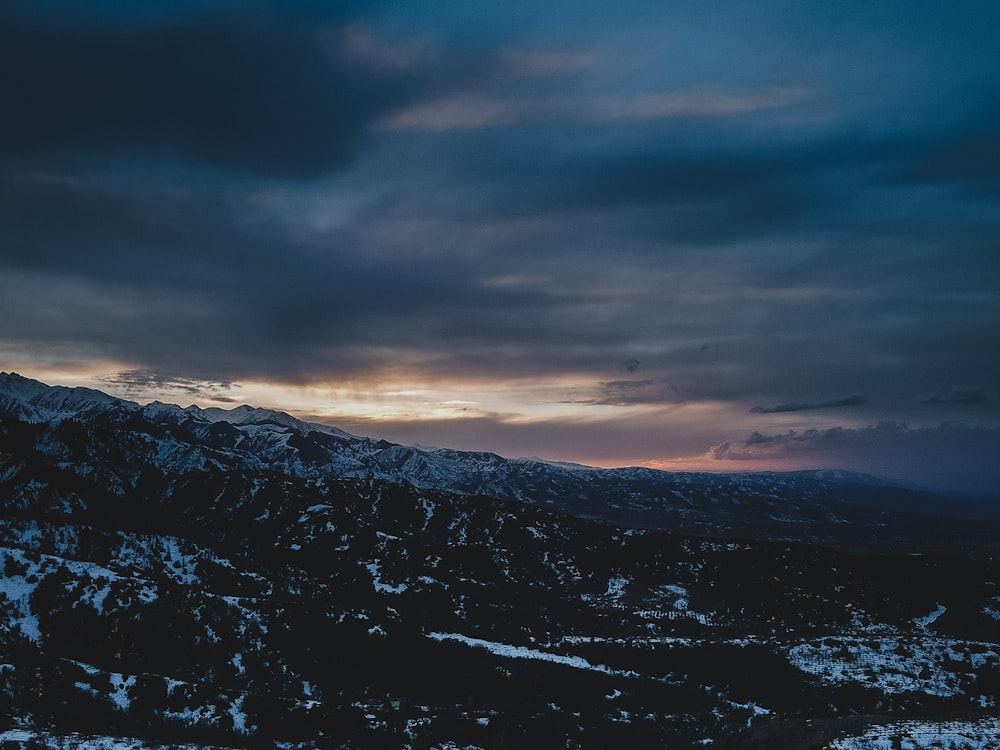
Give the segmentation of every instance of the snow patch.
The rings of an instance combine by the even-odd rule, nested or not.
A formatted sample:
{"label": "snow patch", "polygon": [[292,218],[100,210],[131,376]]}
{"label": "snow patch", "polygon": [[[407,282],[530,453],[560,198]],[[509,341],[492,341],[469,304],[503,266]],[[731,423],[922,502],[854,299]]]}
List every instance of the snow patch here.
{"label": "snow patch", "polygon": [[602,664],[593,664],[581,657],[559,655],[525,647],[495,642],[466,636],[460,634],[433,632],[427,634],[427,637],[440,642],[447,641],[459,642],[471,647],[482,648],[493,654],[507,658],[545,661],[579,669],[626,677],[640,677],[639,673],[629,670],[622,670],[614,669]]}
{"label": "snow patch", "polygon": [[992,600],[997,607],[984,606],[983,612],[994,619],[1000,620],[1000,597],[996,597]]}
{"label": "snow patch", "polygon": [[432,501],[421,496],[418,500],[418,502],[425,513],[425,519],[422,530],[427,530],[429,524],[434,515],[435,509],[435,505]]}
{"label": "snow patch", "polygon": [[374,589],[377,593],[401,594],[408,589],[408,585],[404,583],[394,585],[383,583],[381,578],[379,561],[374,561],[365,565],[371,575]]}
{"label": "snow patch", "polygon": [[890,750],[895,747],[907,750],[997,750],[1000,746],[1000,718],[976,721],[927,722],[908,721],[885,725],[873,725],[860,735],[838,739],[828,745],[827,750]]}
{"label": "snow patch", "polygon": [[604,595],[617,598],[623,596],[625,592],[625,587],[630,583],[629,579],[619,575],[609,579],[607,589]]}
{"label": "snow patch", "polygon": [[926,630],[928,626],[935,622],[937,619],[947,611],[945,605],[937,604],[936,610],[922,617],[914,618],[913,621],[919,627]]}
{"label": "snow patch", "polygon": [[1000,647],[994,644],[930,638],[906,639],[894,637],[866,639],[830,637],[800,644],[788,650],[788,659],[792,665],[827,682],[855,682],[879,689],[886,693],[922,692],[932,695],[947,697],[963,694],[960,684],[988,661],[1000,667]]}
{"label": "snow patch", "polygon": [[111,700],[119,710],[128,711],[131,704],[131,698],[129,694],[129,688],[133,687],[136,683],[136,678],[133,674],[127,676],[120,673],[110,673],[110,680],[113,690],[109,696]]}
{"label": "snow patch", "polygon": [[243,709],[244,700],[245,696],[241,694],[232,701],[229,707],[229,714],[232,720],[233,730],[246,735],[249,731],[247,724],[247,716]]}

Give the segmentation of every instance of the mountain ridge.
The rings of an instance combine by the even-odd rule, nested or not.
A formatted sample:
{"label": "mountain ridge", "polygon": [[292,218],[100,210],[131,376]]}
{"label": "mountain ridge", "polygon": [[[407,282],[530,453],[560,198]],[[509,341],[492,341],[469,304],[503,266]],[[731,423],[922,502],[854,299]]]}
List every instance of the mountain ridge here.
{"label": "mountain ridge", "polygon": [[[933,541],[940,535],[926,514],[959,517],[958,507],[934,495],[892,486],[877,477],[839,470],[728,473],[670,472],[643,467],[610,469],[523,458],[506,459],[494,453],[446,448],[422,449],[373,438],[355,436],[331,426],[302,421],[282,412],[245,405],[228,410],[152,402],[144,406],[90,389],[53,386],[5,372],[0,375],[0,407],[31,422],[53,423],[77,417],[85,420],[105,412],[150,422],[159,448],[150,460],[169,467],[171,460],[275,470],[294,477],[335,477],[407,482],[419,488],[510,499],[585,518],[599,519],[627,527],[656,529],[712,536],[736,536],[811,541],[870,552],[886,545],[918,551],[937,551]],[[985,543],[986,531],[971,535]],[[977,555],[984,551],[980,543],[972,548]],[[894,535],[885,533],[890,526],[900,531]]]}
{"label": "mountain ridge", "polygon": [[[591,472],[598,474],[613,472],[640,472],[651,476],[690,477],[723,476],[741,477],[760,476],[797,476],[874,485],[886,485],[886,480],[874,475],[838,469],[796,470],[782,472],[766,471],[730,472],[669,471],[638,466],[603,468],[565,461],[552,461],[538,457],[519,457],[507,458],[489,451],[471,451],[445,447],[408,446],[380,439],[355,435],[328,424],[301,420],[283,411],[244,404],[228,409],[216,407],[203,408],[193,404],[186,407],[154,400],[145,405],[86,387],[53,386],[14,373],[0,372],[0,399],[6,395],[8,402],[19,402],[37,411],[24,410],[30,421],[45,421],[72,416],[82,416],[103,406],[116,406],[135,411],[155,422],[170,421],[179,425],[189,420],[206,423],[227,423],[237,427],[273,425],[292,429],[304,434],[313,432],[424,455],[452,458],[475,459],[487,462],[505,462],[528,466],[541,464],[561,470]],[[51,397],[56,394],[60,395],[58,401]]]}

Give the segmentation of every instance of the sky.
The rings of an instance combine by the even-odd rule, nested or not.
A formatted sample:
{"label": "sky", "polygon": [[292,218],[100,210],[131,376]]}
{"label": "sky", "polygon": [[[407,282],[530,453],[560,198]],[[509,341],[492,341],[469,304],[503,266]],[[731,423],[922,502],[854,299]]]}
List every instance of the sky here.
{"label": "sky", "polygon": [[463,448],[600,465],[710,470],[841,468],[878,474],[913,486],[996,495],[1000,486],[1000,129],[1000,5],[990,0],[727,0],[316,2],[0,0],[0,368],[56,384],[89,386],[138,401],[267,406],[395,442]]}

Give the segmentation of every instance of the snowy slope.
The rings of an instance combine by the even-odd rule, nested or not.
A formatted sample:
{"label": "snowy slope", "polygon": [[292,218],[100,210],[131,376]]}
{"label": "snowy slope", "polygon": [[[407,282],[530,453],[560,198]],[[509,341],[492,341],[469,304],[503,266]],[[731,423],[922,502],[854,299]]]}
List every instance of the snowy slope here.
{"label": "snowy slope", "polygon": [[77,417],[117,408],[135,410],[139,408],[137,404],[110,396],[100,391],[86,388],[72,388],[60,386],[48,386],[38,381],[21,377],[13,373],[1,372],[0,377],[0,409],[31,422],[54,421],[66,418]]}

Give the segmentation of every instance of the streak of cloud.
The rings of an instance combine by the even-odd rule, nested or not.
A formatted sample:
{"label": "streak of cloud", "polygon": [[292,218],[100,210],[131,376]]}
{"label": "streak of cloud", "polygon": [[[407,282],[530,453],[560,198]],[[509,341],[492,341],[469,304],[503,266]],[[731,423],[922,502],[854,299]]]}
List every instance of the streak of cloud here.
{"label": "streak of cloud", "polygon": [[985,390],[979,387],[965,386],[954,386],[945,391],[936,391],[919,400],[921,403],[932,404],[977,404],[985,402],[987,398]]}
{"label": "streak of cloud", "polygon": [[182,394],[191,398],[209,399],[213,401],[233,403],[237,400],[225,394],[238,385],[227,379],[213,381],[180,376],[172,376],[150,370],[137,369],[121,371],[113,375],[100,378],[101,382],[126,396],[139,397],[151,393],[171,393]]}
{"label": "streak of cloud", "polygon": [[582,100],[556,98],[528,101],[493,97],[477,93],[460,95],[417,104],[388,115],[380,121],[379,127],[385,130],[415,130],[438,131],[512,127],[545,124],[654,122],[682,118],[721,118],[789,107],[807,101],[813,94],[803,87],[782,87],[750,92],[700,89],[646,93],[630,96],[603,96]]}
{"label": "streak of cloud", "polygon": [[750,409],[750,413],[761,414],[768,414],[788,412],[805,411],[865,405],[866,401],[863,395],[858,394],[842,398],[813,403],[787,403],[769,407],[755,406]]}

